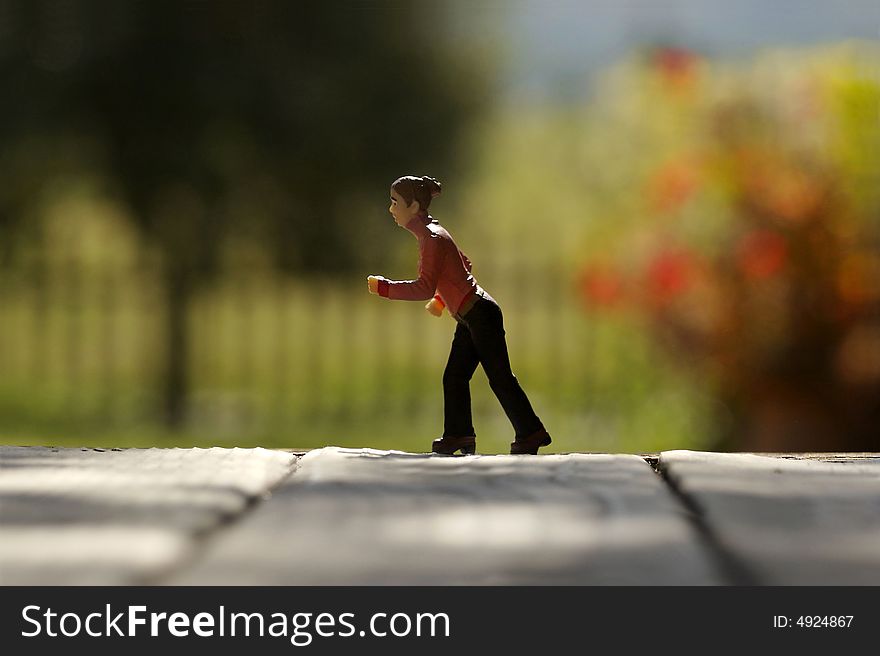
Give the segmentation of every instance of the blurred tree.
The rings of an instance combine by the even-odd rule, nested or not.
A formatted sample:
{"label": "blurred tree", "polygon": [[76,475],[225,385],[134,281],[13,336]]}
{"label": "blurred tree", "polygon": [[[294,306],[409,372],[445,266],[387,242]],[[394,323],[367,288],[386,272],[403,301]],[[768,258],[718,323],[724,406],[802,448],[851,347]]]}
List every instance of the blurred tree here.
{"label": "blurred tree", "polygon": [[[626,310],[643,321],[653,339],[702,378],[732,416],[715,448],[755,451],[875,451],[880,445],[880,236],[877,219],[880,214],[880,123],[880,80],[876,75],[877,44],[854,42],[824,49],[759,56],[752,68],[732,68],[674,47],[620,66],[601,102],[613,106],[624,132],[638,147],[638,157],[615,160],[625,173],[615,181],[616,219],[606,238],[583,263],[581,287],[587,311]],[[630,195],[635,180],[638,202],[628,206],[619,200]],[[620,146],[615,143],[599,154],[603,165]],[[627,111],[638,106],[651,111]]]}
{"label": "blurred tree", "polygon": [[[160,252],[167,309],[167,355],[164,412],[169,426],[183,422],[187,403],[187,308],[198,287],[217,273],[225,244],[245,233],[270,251],[284,270],[302,273],[349,273],[363,258],[362,233],[347,215],[354,199],[371,193],[384,210],[385,188],[398,174],[428,170],[440,175],[451,158],[455,133],[488,96],[484,76],[428,31],[439,19],[430,3],[280,2],[181,2],[172,0],[144,2],[83,1],[2,4],[0,12],[17,20],[20,35],[5,59],[4,78],[19,83],[31,105],[26,127],[38,136],[59,132],[86,136],[102,144],[106,172],[149,244]],[[0,204],[0,219],[7,227],[21,210],[10,200]],[[4,103],[3,121],[14,112]]]}

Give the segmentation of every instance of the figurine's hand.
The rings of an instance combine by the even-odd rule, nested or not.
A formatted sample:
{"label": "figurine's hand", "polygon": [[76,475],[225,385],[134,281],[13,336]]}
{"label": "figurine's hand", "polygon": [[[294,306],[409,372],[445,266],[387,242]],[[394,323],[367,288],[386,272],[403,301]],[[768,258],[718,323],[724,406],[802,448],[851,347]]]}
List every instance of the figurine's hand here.
{"label": "figurine's hand", "polygon": [[445,306],[442,302],[435,298],[433,298],[425,305],[425,309],[431,314],[437,317],[441,316]]}
{"label": "figurine's hand", "polygon": [[367,279],[369,292],[372,294],[378,294],[378,284],[381,276],[375,276],[371,275],[367,277]]}

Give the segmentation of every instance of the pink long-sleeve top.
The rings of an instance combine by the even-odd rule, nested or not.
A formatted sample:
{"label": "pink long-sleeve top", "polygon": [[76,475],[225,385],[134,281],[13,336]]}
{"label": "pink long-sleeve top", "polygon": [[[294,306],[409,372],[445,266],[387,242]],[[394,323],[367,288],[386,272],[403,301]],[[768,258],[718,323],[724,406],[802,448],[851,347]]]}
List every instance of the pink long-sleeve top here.
{"label": "pink long-sleeve top", "polygon": [[476,280],[471,273],[472,264],[465,254],[460,251],[449,232],[439,224],[437,220],[429,215],[416,215],[404,227],[417,237],[419,244],[419,276],[417,280],[393,281],[380,278],[378,284],[378,295],[395,300],[427,300],[438,295],[453,315],[464,307],[470,304],[478,288]]}

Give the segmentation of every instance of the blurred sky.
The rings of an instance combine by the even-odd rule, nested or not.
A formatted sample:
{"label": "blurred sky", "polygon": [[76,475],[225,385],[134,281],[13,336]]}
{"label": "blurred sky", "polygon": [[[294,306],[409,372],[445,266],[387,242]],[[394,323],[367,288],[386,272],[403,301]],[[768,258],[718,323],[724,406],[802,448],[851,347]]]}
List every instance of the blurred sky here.
{"label": "blurred sky", "polygon": [[880,35],[880,0],[461,0],[455,28],[469,38],[484,39],[502,46],[506,60],[502,59],[503,85],[507,96],[516,100],[554,98],[578,95],[586,90],[583,82],[595,71],[641,44],[663,43],[687,46],[709,56],[746,56],[755,50],[770,47],[807,45],[856,38],[877,40]]}

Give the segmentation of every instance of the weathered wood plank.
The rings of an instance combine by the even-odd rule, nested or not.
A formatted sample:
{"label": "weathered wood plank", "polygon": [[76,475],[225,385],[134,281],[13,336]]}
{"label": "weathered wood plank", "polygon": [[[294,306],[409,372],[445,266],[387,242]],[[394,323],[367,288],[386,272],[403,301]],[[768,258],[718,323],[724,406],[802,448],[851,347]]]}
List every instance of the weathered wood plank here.
{"label": "weathered wood plank", "polygon": [[0,447],[0,583],[5,584],[122,584],[148,581],[180,563],[190,553],[196,537],[244,511],[250,501],[263,495],[289,473],[296,459],[292,454],[262,449],[142,449],[108,450],[25,447]]}
{"label": "weathered wood plank", "polygon": [[787,458],[754,455],[671,451],[660,454],[660,466],[670,481],[693,505],[721,549],[747,573],[752,583],[780,585],[805,584],[880,585],[880,458],[828,455],[824,461],[807,457]]}
{"label": "weathered wood plank", "polygon": [[689,523],[687,514],[645,461],[635,456],[590,455],[506,456],[454,458],[361,449],[326,448],[307,453],[299,462],[295,474],[273,493],[273,498],[225,532],[188,568],[169,582],[184,584],[714,584],[725,581]]}

